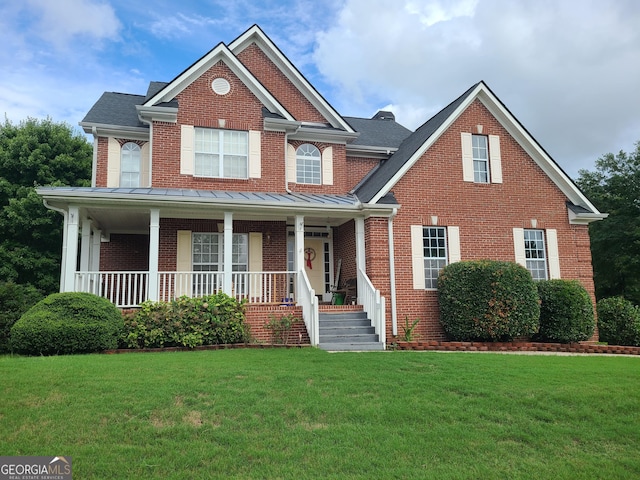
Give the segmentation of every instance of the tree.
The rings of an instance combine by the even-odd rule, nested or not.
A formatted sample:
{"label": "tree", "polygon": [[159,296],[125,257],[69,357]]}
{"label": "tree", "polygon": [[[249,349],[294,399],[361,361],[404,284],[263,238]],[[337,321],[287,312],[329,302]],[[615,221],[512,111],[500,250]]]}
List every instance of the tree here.
{"label": "tree", "polygon": [[6,119],[0,126],[0,280],[32,285],[47,293],[57,291],[59,280],[62,237],[62,218],[60,214],[46,209],[34,189],[39,185],[90,186],[92,155],[92,148],[83,135],[74,132],[68,124],[54,122],[50,119],[40,120],[29,118],[16,126]]}
{"label": "tree", "polygon": [[609,218],[590,224],[590,235],[596,293],[598,299],[619,295],[623,296],[636,304],[640,304],[640,142],[636,142],[634,151],[629,154],[621,150],[616,156],[610,153],[597,160],[595,173],[580,169],[577,184],[600,211],[609,213]]}

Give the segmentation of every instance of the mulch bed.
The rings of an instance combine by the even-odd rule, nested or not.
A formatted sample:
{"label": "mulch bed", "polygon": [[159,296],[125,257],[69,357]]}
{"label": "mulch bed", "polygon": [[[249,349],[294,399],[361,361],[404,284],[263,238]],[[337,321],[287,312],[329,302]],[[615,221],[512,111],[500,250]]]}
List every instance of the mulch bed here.
{"label": "mulch bed", "polygon": [[505,352],[515,351],[526,352],[554,352],[610,354],[640,355],[640,347],[607,345],[601,345],[590,343],[574,343],[570,344],[550,343],[522,342],[458,342],[436,341],[414,341],[412,342],[397,342],[394,347],[398,350],[424,350],[447,351],[482,351]]}

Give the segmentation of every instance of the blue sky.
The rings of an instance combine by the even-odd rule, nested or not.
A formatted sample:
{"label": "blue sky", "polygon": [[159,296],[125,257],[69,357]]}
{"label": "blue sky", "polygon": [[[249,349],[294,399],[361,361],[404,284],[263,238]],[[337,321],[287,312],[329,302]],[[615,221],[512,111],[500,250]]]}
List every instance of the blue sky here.
{"label": "blue sky", "polygon": [[169,81],[221,41],[229,43],[256,22],[321,93],[342,115],[369,117],[382,108],[393,110],[398,121],[413,130],[479,80],[483,80],[568,174],[575,177],[580,168],[593,169],[595,160],[606,152],[630,151],[640,136],[640,2],[636,0],[266,0],[153,0],[25,0],[0,3],[0,113],[16,124],[27,117],[50,118],[76,126],[104,90],[143,94],[150,80]]}

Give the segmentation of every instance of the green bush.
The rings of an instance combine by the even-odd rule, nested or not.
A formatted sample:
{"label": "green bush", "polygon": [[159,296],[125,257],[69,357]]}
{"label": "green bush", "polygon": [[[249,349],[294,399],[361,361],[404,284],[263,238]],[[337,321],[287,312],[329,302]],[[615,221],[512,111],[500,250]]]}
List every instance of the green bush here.
{"label": "green bush", "polygon": [[599,300],[596,305],[598,321],[599,340],[613,345],[617,345],[640,346],[640,309],[631,302],[620,296]]}
{"label": "green bush", "polygon": [[123,328],[123,318],[121,312],[108,300],[89,293],[57,293],[48,296],[29,309],[14,325],[11,331],[11,349],[18,353],[30,355],[68,354],[98,352],[115,348]]}
{"label": "green bush", "polygon": [[9,351],[9,342],[10,330],[17,320],[30,308],[43,298],[42,292],[36,288],[30,285],[23,285],[10,282],[0,282],[0,354]]}
{"label": "green bush", "polygon": [[456,262],[447,266],[441,271],[438,281],[438,288],[440,308],[440,322],[449,338],[458,341],[506,341],[519,336],[529,336],[538,331],[539,301],[535,284],[527,270],[516,263],[486,260]]}
{"label": "green bush", "polygon": [[593,306],[590,296],[583,286],[576,280],[546,280],[537,282],[538,290],[541,302],[540,309],[540,329],[536,339],[547,342],[571,343],[589,339],[594,334],[595,324]]}
{"label": "green bush", "polygon": [[245,304],[223,293],[219,293],[208,297],[194,298],[181,297],[171,302],[144,302],[136,313],[125,317],[125,326],[121,339],[121,346],[125,348],[156,348],[182,346],[191,348],[202,345],[241,343],[249,341],[249,330],[245,322]]}

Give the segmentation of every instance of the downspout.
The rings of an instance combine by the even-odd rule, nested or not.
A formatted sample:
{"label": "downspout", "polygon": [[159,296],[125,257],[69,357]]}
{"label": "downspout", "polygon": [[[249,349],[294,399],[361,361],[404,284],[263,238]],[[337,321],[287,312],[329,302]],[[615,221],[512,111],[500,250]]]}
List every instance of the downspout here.
{"label": "downspout", "polygon": [[153,160],[152,162],[153,154],[153,127],[152,120],[146,120],[139,115],[138,116],[140,121],[149,125],[149,156],[148,165],[149,174],[148,183],[147,187],[152,187],[152,166]]}
{"label": "downspout", "polygon": [[396,299],[396,286],[395,269],[394,246],[393,219],[397,214],[397,208],[394,208],[392,215],[388,219],[388,233],[389,257],[390,279],[391,308],[392,320],[392,334],[394,337],[398,335],[397,322]]}
{"label": "downspout", "polygon": [[285,191],[290,194],[294,193],[289,189],[288,184],[288,140],[289,132],[285,131],[284,139],[284,143],[285,175]]}
{"label": "downspout", "polygon": [[66,264],[67,242],[68,244],[67,233],[67,227],[68,212],[65,210],[48,204],[47,200],[43,198],[43,203],[46,208],[61,213],[63,216],[63,236],[61,257],[60,276],[59,285],[60,283],[60,292],[64,292],[64,280],[65,278],[64,271]]}

